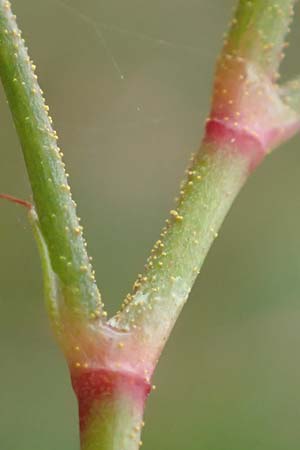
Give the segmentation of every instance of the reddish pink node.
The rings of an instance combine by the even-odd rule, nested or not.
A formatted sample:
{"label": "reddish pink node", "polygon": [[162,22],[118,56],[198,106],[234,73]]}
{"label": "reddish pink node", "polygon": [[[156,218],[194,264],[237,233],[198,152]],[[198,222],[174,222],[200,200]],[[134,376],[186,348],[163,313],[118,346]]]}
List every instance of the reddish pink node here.
{"label": "reddish pink node", "polygon": [[104,369],[73,369],[71,373],[72,386],[77,397],[79,409],[80,431],[84,431],[92,410],[95,406],[101,409],[101,404],[107,401],[112,401],[122,396],[130,399],[130,400],[143,411],[146,399],[150,392],[151,388],[150,384],[138,375],[128,372],[120,372]]}

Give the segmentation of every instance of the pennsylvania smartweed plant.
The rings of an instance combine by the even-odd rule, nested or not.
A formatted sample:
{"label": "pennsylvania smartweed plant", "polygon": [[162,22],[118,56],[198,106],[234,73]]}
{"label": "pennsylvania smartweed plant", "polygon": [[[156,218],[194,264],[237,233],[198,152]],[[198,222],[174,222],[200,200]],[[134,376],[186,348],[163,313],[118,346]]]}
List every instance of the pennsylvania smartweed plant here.
{"label": "pennsylvania smartweed plant", "polygon": [[217,63],[211,109],[200,150],[192,159],[186,177],[181,186],[178,204],[170,213],[159,239],[155,244],[142,274],[138,275],[133,292],[128,294],[118,312],[111,318],[107,317],[88,254],[64,164],[48,108],[35,73],[35,67],[28,54],[9,1],[0,0],[0,74],[22,148],[33,193],[34,205],[14,199],[7,195],[1,196],[23,203],[27,208],[40,253],[44,275],[46,303],[54,332],[68,364],[73,388],[78,400],[82,450],[136,450],[140,444],[145,402],[151,390],[151,378],[165,343],[186,300],[207,254],[233,201],[250,174],[263,160],[265,156],[296,133],[300,127],[300,82],[296,79],[284,85],[279,85],[279,66],[282,59],[286,35],[293,16],[294,0],[240,0],[222,51]]}

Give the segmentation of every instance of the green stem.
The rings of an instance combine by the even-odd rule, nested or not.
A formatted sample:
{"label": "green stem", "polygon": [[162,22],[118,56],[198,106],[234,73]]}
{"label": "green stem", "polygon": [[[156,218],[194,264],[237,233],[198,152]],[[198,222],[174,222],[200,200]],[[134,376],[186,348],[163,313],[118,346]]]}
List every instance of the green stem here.
{"label": "green stem", "polygon": [[240,0],[227,40],[225,42],[224,53],[232,53],[258,64],[265,73],[276,78],[278,68],[283,56],[282,51],[284,47],[285,38],[288,31],[293,16],[295,0]]}
{"label": "green stem", "polygon": [[89,421],[84,432],[81,432],[81,449],[84,450],[137,450],[141,444],[141,427],[143,416],[143,408],[136,408],[132,398],[116,393],[116,395],[105,399],[100,405],[95,404],[94,414],[91,414]]}
{"label": "green stem", "polygon": [[139,448],[141,431],[143,426],[143,414],[145,402],[149,389],[148,385],[141,379],[130,374],[104,370],[82,370],[72,375],[72,380],[73,386],[78,398],[79,404],[80,429],[81,433],[81,450],[135,450]]}
{"label": "green stem", "polygon": [[140,345],[148,349],[148,362],[154,365],[167,338],[187,298],[211,245],[216,238],[220,227],[232,203],[245,181],[249,172],[249,159],[238,152],[235,147],[226,145],[223,149],[217,148],[211,143],[205,143],[200,153],[196,156],[192,165],[188,172],[188,177],[181,189],[177,208],[171,211],[171,215],[152,251],[145,270],[144,274],[139,276],[135,284],[135,292],[127,297],[120,312],[111,320],[111,324],[121,329],[134,330],[138,334]]}
{"label": "green stem", "polygon": [[134,450],[138,449],[144,404],[153,370],[173,326],[186,300],[208,252],[231,205],[252,170],[269,150],[285,140],[299,129],[299,81],[280,88],[274,84],[288,27],[293,11],[294,0],[240,0],[238,8],[218,65],[211,113],[204,142],[199,153],[194,157],[186,179],[181,188],[179,200],[149,257],[144,273],[138,276],[133,293],[128,295],[120,311],[106,324],[100,320],[102,304],[85,248],[85,243],[72,199],[55,133],[29,57],[8,1],[0,0],[0,73],[21,143],[32,188],[38,216],[31,210],[31,218],[43,260],[47,295],[56,299],[51,303],[53,318],[64,325],[63,344],[69,364],[73,385],[79,404],[82,450]]}
{"label": "green stem", "polygon": [[282,85],[280,89],[280,93],[283,99],[286,103],[288,105],[292,108],[299,113],[300,113],[300,77],[298,77],[294,79],[289,81],[283,85]]}
{"label": "green stem", "polygon": [[[279,1],[263,0],[249,1],[241,0],[221,57],[217,69],[211,116],[208,120],[207,136],[188,173],[188,177],[181,190],[178,206],[171,213],[171,217],[152,251],[144,273],[138,276],[133,293],[127,296],[120,311],[110,322],[114,327],[135,332],[141,348],[147,348],[147,355],[154,367],[163,347],[186,300],[207,254],[232,203],[248,176],[249,170],[255,167],[270,150],[286,140],[299,129],[300,121],[298,111],[291,108],[280,96],[280,90],[270,77],[277,70],[284,40],[293,12],[294,0],[283,0]],[[295,82],[293,96],[299,87]],[[214,137],[210,135],[213,128]]]}
{"label": "green stem", "polygon": [[76,214],[76,206],[71,195],[61,151],[57,144],[57,136],[52,127],[52,120],[48,114],[48,107],[45,102],[35,74],[35,67],[29,57],[14,16],[11,11],[9,2],[5,0],[0,0],[0,74],[17,131],[21,143],[42,233],[47,246],[53,270],[61,282],[61,287],[65,303],[77,315],[89,315],[101,307],[100,296],[95,280],[92,268],[87,254],[80,224]]}

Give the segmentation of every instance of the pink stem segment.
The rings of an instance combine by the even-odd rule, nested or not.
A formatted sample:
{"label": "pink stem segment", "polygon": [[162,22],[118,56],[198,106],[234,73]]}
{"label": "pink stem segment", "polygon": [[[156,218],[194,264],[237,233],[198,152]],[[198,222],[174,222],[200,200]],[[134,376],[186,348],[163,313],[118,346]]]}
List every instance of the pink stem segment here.
{"label": "pink stem segment", "polygon": [[33,205],[29,202],[18,198],[8,194],[0,194],[0,198],[4,199],[9,201],[23,206],[29,210],[31,210],[33,207]]}
{"label": "pink stem segment", "polygon": [[143,410],[146,399],[152,387],[142,378],[135,374],[120,372],[116,372],[105,369],[82,369],[77,371],[73,370],[71,374],[72,385],[78,400],[80,429],[83,434],[92,414],[93,409],[101,408],[102,403],[119,395],[124,394],[132,399],[134,404]]}

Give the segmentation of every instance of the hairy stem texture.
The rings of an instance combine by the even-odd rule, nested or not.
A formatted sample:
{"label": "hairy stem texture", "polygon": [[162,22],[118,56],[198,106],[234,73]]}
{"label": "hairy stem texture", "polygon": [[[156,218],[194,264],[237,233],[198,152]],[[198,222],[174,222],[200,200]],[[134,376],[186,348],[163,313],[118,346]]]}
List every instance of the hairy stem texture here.
{"label": "hairy stem texture", "polygon": [[238,151],[232,135],[233,143],[229,144],[224,141],[222,149],[214,142],[209,140],[205,141],[200,153],[194,157],[186,179],[181,188],[179,201],[176,209],[170,211],[170,216],[147,262],[145,272],[139,276],[134,287],[134,292],[127,297],[120,312],[110,322],[113,326],[126,330],[133,330],[139,337],[140,346],[148,349],[145,361],[148,370],[154,367],[166,339],[187,298],[196,277],[212,243],[216,239],[221,224],[233,201],[247,177],[249,170],[249,158]]}
{"label": "hairy stem texture", "polygon": [[34,200],[40,224],[41,232],[47,246],[53,271],[57,275],[60,285],[61,293],[67,308],[72,310],[75,315],[88,315],[101,309],[100,295],[96,285],[90,262],[86,250],[81,226],[76,214],[76,206],[71,195],[61,151],[57,144],[58,137],[52,126],[52,120],[48,113],[48,108],[43,97],[43,93],[38,84],[34,65],[29,56],[8,1],[0,0],[0,74],[22,147],[28,173],[32,188]]}
{"label": "hairy stem texture", "polygon": [[59,331],[60,341],[69,365],[73,387],[78,399],[82,450],[135,450],[139,447],[144,405],[150,390],[151,377],[165,343],[186,300],[208,252],[233,201],[252,171],[269,152],[297,132],[300,127],[300,82],[297,78],[283,86],[277,84],[279,68],[286,34],[293,15],[294,0],[240,0],[239,4],[217,65],[210,116],[207,121],[205,135],[199,152],[193,156],[176,205],[171,211],[159,239],[155,244],[145,266],[117,314],[107,321],[88,256],[64,167],[51,119],[25,46],[8,1],[0,0],[0,74],[21,143],[33,193],[37,214],[32,208],[30,216],[42,258],[50,313]]}

